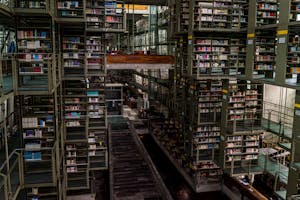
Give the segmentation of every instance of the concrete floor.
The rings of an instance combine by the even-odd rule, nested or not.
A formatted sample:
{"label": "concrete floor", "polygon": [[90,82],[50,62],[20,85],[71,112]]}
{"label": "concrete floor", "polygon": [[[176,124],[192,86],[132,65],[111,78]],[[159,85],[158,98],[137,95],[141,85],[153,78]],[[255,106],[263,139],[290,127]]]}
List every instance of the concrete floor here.
{"label": "concrete floor", "polygon": [[85,194],[87,195],[83,195],[69,196],[68,195],[67,200],[95,200],[95,194]]}

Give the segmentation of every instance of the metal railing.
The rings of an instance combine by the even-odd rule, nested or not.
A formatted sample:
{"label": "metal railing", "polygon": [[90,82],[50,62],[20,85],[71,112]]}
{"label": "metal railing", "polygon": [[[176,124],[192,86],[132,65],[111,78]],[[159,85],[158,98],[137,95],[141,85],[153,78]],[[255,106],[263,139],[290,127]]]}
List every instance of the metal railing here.
{"label": "metal railing", "polygon": [[294,109],[292,108],[276,104],[269,102],[264,101],[263,104],[264,109],[263,118],[270,120],[270,121],[280,123],[292,128],[293,124],[294,113]]}
{"label": "metal railing", "polygon": [[12,0],[0,0],[0,6],[5,6],[10,8],[12,4]]}
{"label": "metal railing", "polygon": [[[27,170],[25,166],[25,159],[24,152],[29,150],[23,149],[15,149],[9,156],[7,160],[1,165],[0,170],[0,200],[15,200],[18,196],[21,190],[28,185],[33,185],[33,183],[26,181],[25,176],[26,173],[30,175],[27,176],[32,176],[35,174]],[[51,174],[51,179],[47,179],[44,183],[43,180],[35,180],[39,182],[36,184],[44,184],[42,183],[54,185],[56,184],[56,164],[55,153],[56,143],[53,147],[49,148],[41,148],[40,151],[50,151],[51,153],[49,163],[51,163],[50,166],[48,164],[43,170],[49,170]]]}
{"label": "metal railing", "polygon": [[23,183],[21,172],[22,172],[22,157],[20,153],[16,150],[15,150],[10,154],[8,162],[7,159],[0,168],[0,177],[2,177],[2,184],[0,181],[0,191],[4,191],[2,192],[1,193],[3,200],[16,199],[22,187]]}

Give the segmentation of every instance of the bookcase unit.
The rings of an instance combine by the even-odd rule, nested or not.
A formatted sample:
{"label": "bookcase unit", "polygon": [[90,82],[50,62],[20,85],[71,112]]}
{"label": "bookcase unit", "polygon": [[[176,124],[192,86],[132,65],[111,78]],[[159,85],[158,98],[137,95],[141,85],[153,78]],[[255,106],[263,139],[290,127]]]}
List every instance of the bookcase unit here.
{"label": "bookcase unit", "polygon": [[86,78],[87,96],[88,100],[87,104],[88,108],[88,132],[89,154],[89,158],[90,170],[100,170],[107,169],[108,165],[107,132],[107,114],[105,98],[105,87],[106,77],[105,58],[106,52],[105,45],[104,34],[93,31],[91,32],[87,28],[86,37]]}
{"label": "bookcase unit", "polygon": [[246,27],[247,23],[247,1],[243,0],[243,1],[226,0],[222,1],[219,0],[205,1],[198,0],[194,2],[194,30],[199,30],[202,28],[210,28],[233,29],[238,29]]}
{"label": "bookcase unit", "polygon": [[195,77],[201,76],[218,75],[222,75],[229,74],[229,68],[230,40],[226,38],[216,38],[210,39],[206,38],[195,38],[194,45],[194,51],[193,72],[192,72]]}
{"label": "bookcase unit", "polygon": [[277,39],[273,30],[262,30],[262,31],[258,31],[256,34],[255,49],[255,60],[253,72],[253,76],[254,78],[258,78],[273,79],[274,77],[275,64],[276,50]]}
{"label": "bookcase unit", "polygon": [[240,80],[229,80],[229,97],[227,109],[227,132],[233,132],[231,133],[242,131],[248,128],[250,130],[253,128],[260,128],[261,124],[262,113],[263,91],[263,85]]}
{"label": "bookcase unit", "polygon": [[86,64],[86,70],[87,76],[90,76],[94,74],[104,74],[106,73],[105,64],[105,56],[104,35],[100,35],[96,36],[90,33],[87,33],[86,38]]}
{"label": "bookcase unit", "polygon": [[300,21],[300,1],[298,0],[291,0],[290,7],[290,22]]}
{"label": "bookcase unit", "polygon": [[66,184],[68,190],[73,190],[85,188],[86,190],[89,186],[88,175],[88,138],[86,132],[87,122],[86,118],[87,116],[87,112],[86,108],[87,104],[86,89],[85,80],[83,79],[81,80],[65,80],[63,83],[63,94],[64,116],[64,129],[65,151],[65,157],[64,168],[65,172]]}
{"label": "bookcase unit", "polygon": [[63,80],[62,84],[63,92],[62,90],[63,98],[63,109],[64,111],[63,116],[64,148],[64,175],[66,182],[67,191],[70,191],[80,189],[89,189],[89,173],[88,150],[87,123],[87,99],[86,92],[87,94],[85,75],[85,37],[83,29],[77,30],[77,32],[71,34],[71,33],[65,26],[62,35],[62,52]]}
{"label": "bookcase unit", "polygon": [[27,188],[25,189],[26,193],[28,199],[37,200],[57,200],[59,195],[56,188],[54,187],[50,187],[46,186],[48,187],[41,187]]}
{"label": "bookcase unit", "polygon": [[56,1],[57,11],[57,15],[58,17],[71,18],[80,18],[84,17],[83,11],[84,9],[84,1],[82,0],[58,0]]}
{"label": "bookcase unit", "polygon": [[260,26],[274,24],[278,23],[279,13],[279,5],[277,0],[260,0],[258,1],[257,2],[257,11],[256,22],[257,26]]}
{"label": "bookcase unit", "polygon": [[124,5],[123,1],[111,0],[88,0],[86,3],[86,10],[85,14],[86,24],[86,29],[89,31],[99,31],[99,29],[102,31],[106,31],[115,32],[124,31],[125,29],[125,16]]}
{"label": "bookcase unit", "polygon": [[105,96],[107,107],[108,116],[112,117],[113,116],[122,116],[123,114],[123,85],[121,84],[111,83],[107,83],[105,86]]}
{"label": "bookcase unit", "polygon": [[105,27],[105,0],[88,0],[86,3],[86,13],[85,11],[86,19],[86,23],[87,29],[100,29],[104,27]]}
{"label": "bookcase unit", "polygon": [[[235,134],[231,136],[227,136],[226,138],[225,157],[225,169],[231,169],[233,173],[236,173],[234,169],[243,167],[246,168],[253,167],[258,165],[259,144],[259,140],[261,132],[257,132],[259,133],[247,133],[244,135]],[[243,172],[246,173],[248,172]]]}
{"label": "bookcase unit", "polygon": [[123,1],[111,0],[105,0],[105,29],[107,29],[111,31],[124,31],[126,27],[124,22],[125,18],[124,5]]}
{"label": "bookcase unit", "polygon": [[287,55],[286,77],[287,78],[291,79],[292,77],[293,79],[295,74],[296,78],[296,82],[299,83],[300,81],[300,76],[299,78],[300,70],[299,66],[300,62],[299,56],[300,52],[300,47],[299,34],[298,36],[297,32],[292,32],[292,30],[289,34],[288,50]]}
{"label": "bookcase unit", "polygon": [[38,27],[38,23],[36,26],[30,23],[25,26],[21,26],[17,27],[17,49],[18,53],[17,57],[18,75],[18,89],[41,90],[48,91],[50,82],[52,77],[52,38],[50,24],[48,19],[44,19],[49,26],[45,26]]}
{"label": "bookcase unit", "polygon": [[47,0],[14,0],[14,8],[20,8],[27,9],[25,8],[36,9],[45,9],[47,5],[46,6]]}
{"label": "bookcase unit", "polygon": [[189,131],[188,131],[191,136],[191,155],[193,162],[192,164],[195,171],[197,179],[194,181],[197,185],[206,183],[207,184],[217,183],[220,179],[221,171],[219,160],[220,142],[220,135],[221,127],[220,120],[221,116],[222,98],[221,94],[222,86],[222,80],[195,80],[189,83],[187,109]]}
{"label": "bookcase unit", "polygon": [[227,118],[222,120],[225,124],[221,125],[223,129],[222,134],[225,138],[224,153],[224,169],[227,169],[231,175],[242,173],[249,173],[252,169],[258,165],[258,156],[259,152],[261,135],[264,131],[261,125],[261,123],[263,112],[262,104],[263,100],[263,85],[261,84],[243,80],[231,79],[231,80],[222,81],[224,86],[223,93],[224,94],[222,112],[226,114],[221,116]]}
{"label": "bookcase unit", "polygon": [[195,77],[212,75],[216,76],[221,75],[245,75],[246,45],[246,40],[242,38],[243,34],[235,36],[235,38],[231,37],[217,38],[200,37],[196,37],[194,41],[193,62],[193,69],[192,73]]}
{"label": "bookcase unit", "polygon": [[180,15],[179,19],[176,19],[179,21],[180,27],[178,31],[179,32],[186,32],[188,31],[189,21],[189,11],[190,13],[189,6],[189,1],[187,0],[181,0],[180,7]]}
{"label": "bookcase unit", "polygon": [[87,87],[88,109],[87,107],[88,113],[88,145],[89,143],[88,151],[90,170],[98,170],[107,169],[108,165],[107,139],[107,115],[105,97],[104,91],[105,89],[105,76],[90,76],[87,78],[88,82]]}
{"label": "bookcase unit", "polygon": [[62,56],[63,61],[62,62],[63,71],[63,75],[65,78],[84,77],[85,67],[85,59],[84,57],[85,53],[85,49],[84,36],[80,35],[74,35],[72,36],[64,35],[62,42],[62,49],[63,53]]}
{"label": "bookcase unit", "polygon": [[[21,117],[20,126],[21,124],[22,141],[24,149],[23,151],[24,167],[25,184],[32,184],[29,177],[37,177],[41,175],[46,179],[45,183],[54,184],[53,180],[55,176],[55,167],[54,163],[55,155],[54,150],[56,143],[56,131],[55,114],[54,100],[55,102],[54,96],[50,95],[27,95],[25,96],[19,96],[20,101]],[[35,180],[35,184],[40,183],[39,180]]]}
{"label": "bookcase unit", "polygon": [[246,56],[246,40],[242,38],[237,38],[233,39],[233,37],[230,41],[230,45],[229,62],[229,75],[245,75]]}

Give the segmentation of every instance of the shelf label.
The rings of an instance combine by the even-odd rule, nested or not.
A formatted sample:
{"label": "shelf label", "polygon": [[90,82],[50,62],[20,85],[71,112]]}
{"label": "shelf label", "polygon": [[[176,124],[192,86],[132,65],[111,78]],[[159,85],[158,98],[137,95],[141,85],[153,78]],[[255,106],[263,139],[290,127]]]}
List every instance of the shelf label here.
{"label": "shelf label", "polygon": [[300,116],[300,110],[295,110],[295,114],[296,116]]}
{"label": "shelf label", "polygon": [[249,39],[247,42],[248,45],[253,45],[253,39]]}
{"label": "shelf label", "polygon": [[222,93],[227,94],[228,94],[228,90],[224,89],[222,89]]}
{"label": "shelf label", "polygon": [[225,141],[225,137],[222,135],[221,134],[220,139],[221,141]]}
{"label": "shelf label", "polygon": [[247,38],[254,38],[255,37],[255,33],[249,33],[248,35],[247,33]]}
{"label": "shelf label", "polygon": [[278,30],[277,33],[277,35],[287,35],[288,34],[288,30]]}
{"label": "shelf label", "polygon": [[286,41],[285,37],[280,37],[279,40],[279,44],[285,44],[286,42]]}

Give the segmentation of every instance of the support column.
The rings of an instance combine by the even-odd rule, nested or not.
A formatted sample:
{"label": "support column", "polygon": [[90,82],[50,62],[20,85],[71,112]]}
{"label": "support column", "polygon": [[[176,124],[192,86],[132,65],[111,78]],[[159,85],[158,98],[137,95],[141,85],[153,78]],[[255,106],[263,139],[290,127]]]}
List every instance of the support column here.
{"label": "support column", "polygon": [[222,85],[223,85],[222,94],[222,99],[221,118],[221,129],[220,146],[220,166],[223,170],[225,166],[225,150],[226,144],[227,126],[227,109],[229,105],[228,104],[229,86],[229,81],[228,79],[224,79]]}
{"label": "support column", "polygon": [[292,135],[291,157],[288,179],[287,192],[287,197],[298,193],[298,189],[297,185],[299,180],[300,170],[300,142],[300,91],[299,89],[296,93],[295,103],[294,116],[293,126]]}
{"label": "support column", "polygon": [[256,17],[256,9],[257,11],[256,4],[256,0],[249,0],[248,20],[247,38],[246,55],[246,65],[245,74],[247,79],[251,80],[253,77],[254,58],[255,48],[255,35]]}
{"label": "support column", "polygon": [[279,84],[285,84],[286,74],[287,57],[288,45],[288,39],[289,41],[288,32],[289,13],[290,5],[290,0],[279,0],[279,10],[280,14],[279,17],[279,21],[277,33],[278,40],[277,41],[277,50],[276,61],[275,78],[275,82]]}

